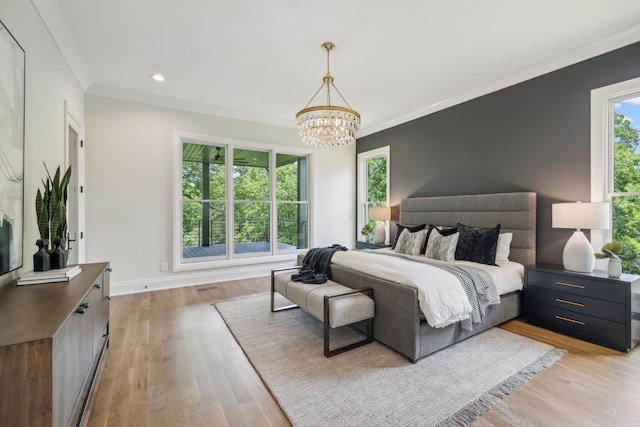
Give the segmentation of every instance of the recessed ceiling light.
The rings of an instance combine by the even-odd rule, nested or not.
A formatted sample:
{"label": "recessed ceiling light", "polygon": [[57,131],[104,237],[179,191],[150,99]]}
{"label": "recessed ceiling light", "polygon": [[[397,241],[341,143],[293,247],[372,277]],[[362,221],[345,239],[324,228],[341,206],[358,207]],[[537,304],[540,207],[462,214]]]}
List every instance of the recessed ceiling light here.
{"label": "recessed ceiling light", "polygon": [[164,76],[160,74],[155,73],[150,75],[152,79],[156,81],[161,82],[165,81],[165,77]]}

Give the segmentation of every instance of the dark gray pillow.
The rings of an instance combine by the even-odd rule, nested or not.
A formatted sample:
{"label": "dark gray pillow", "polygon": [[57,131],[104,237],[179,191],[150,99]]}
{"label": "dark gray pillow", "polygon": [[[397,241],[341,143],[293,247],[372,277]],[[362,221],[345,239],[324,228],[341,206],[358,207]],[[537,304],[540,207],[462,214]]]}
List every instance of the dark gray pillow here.
{"label": "dark gray pillow", "polygon": [[426,228],[426,224],[423,224],[415,226],[407,226],[399,224],[397,224],[396,227],[396,232],[392,246],[392,249],[395,249],[398,240],[400,235],[404,229],[406,229],[410,232],[412,233],[423,230]]}
{"label": "dark gray pillow", "polygon": [[495,265],[496,250],[501,224],[499,224],[494,228],[474,228],[458,223],[456,228],[460,234],[456,248],[455,259],[469,261],[491,265]]}

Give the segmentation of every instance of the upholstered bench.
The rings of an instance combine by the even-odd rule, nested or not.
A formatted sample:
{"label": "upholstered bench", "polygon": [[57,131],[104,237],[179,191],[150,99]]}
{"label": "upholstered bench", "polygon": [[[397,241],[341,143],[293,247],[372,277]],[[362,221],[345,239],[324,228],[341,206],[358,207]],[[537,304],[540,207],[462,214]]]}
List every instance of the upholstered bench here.
{"label": "upholstered bench", "polygon": [[[324,356],[329,357],[363,345],[373,341],[373,321],[375,309],[375,304],[373,298],[373,290],[369,288],[353,289],[342,285],[330,280],[322,284],[308,284],[291,280],[291,271],[300,267],[289,267],[272,270],[271,275],[271,311],[275,312],[299,307],[324,323]],[[366,339],[334,349],[330,349],[330,329],[353,324],[365,320],[367,321]],[[295,304],[277,308],[275,306],[275,291]]]}

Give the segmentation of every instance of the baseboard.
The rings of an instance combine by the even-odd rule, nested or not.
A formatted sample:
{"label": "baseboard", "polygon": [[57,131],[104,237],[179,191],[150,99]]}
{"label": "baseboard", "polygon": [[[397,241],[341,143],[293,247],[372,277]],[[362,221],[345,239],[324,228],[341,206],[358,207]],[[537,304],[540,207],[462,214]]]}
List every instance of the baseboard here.
{"label": "baseboard", "polygon": [[115,282],[111,282],[110,295],[114,296],[190,286],[234,280],[248,279],[257,277],[268,276],[273,268],[289,267],[293,265],[291,260],[284,260],[276,262],[262,264],[237,266],[223,269],[215,269],[172,274],[171,276],[156,277],[129,281]]}

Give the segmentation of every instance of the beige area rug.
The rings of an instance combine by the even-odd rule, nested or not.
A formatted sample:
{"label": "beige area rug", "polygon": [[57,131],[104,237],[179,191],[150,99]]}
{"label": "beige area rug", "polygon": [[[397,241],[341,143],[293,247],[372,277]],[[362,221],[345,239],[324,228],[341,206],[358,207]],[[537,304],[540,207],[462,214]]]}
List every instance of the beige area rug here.
{"label": "beige area rug", "polygon": [[[323,357],[322,323],[299,309],[270,313],[269,294],[258,294],[214,304],[245,353],[294,426],[412,426],[467,425],[533,376],[559,359],[564,352],[542,343],[496,328],[492,329],[420,360],[413,365],[403,356],[376,342],[330,358]],[[339,328],[335,337],[340,340],[353,333],[349,328]]]}

